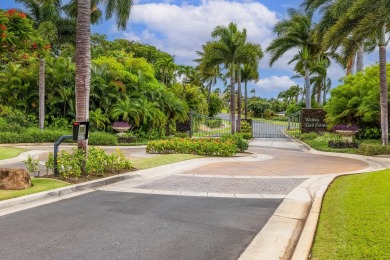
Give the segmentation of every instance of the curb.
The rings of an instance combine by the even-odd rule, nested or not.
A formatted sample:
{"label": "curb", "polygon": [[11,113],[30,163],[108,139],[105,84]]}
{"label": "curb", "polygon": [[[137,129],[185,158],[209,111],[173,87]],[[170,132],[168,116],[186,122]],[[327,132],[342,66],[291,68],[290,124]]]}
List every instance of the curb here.
{"label": "curb", "polygon": [[0,201],[0,211],[16,206],[21,206],[28,203],[35,202],[46,199],[55,198],[61,198],[72,193],[85,191],[109,185],[118,182],[134,178],[139,176],[133,172],[129,172],[120,175],[112,176],[101,179],[89,181],[84,183],[76,184],[65,187],[52,190],[44,191],[37,193],[23,196],[11,199]]}

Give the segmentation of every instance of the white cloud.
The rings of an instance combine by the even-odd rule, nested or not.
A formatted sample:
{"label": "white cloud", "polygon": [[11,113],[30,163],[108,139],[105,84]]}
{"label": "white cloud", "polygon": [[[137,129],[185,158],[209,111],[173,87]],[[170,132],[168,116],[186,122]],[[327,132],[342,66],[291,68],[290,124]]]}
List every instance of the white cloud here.
{"label": "white cloud", "polygon": [[268,90],[274,90],[281,91],[289,88],[294,85],[297,85],[290,77],[286,76],[282,76],[280,77],[276,76],[272,76],[267,78],[261,79],[256,83],[256,87],[261,89]]}
{"label": "white cloud", "polygon": [[130,29],[135,26],[140,25],[144,26],[145,30],[140,34],[130,30],[124,33],[125,37],[131,40],[139,40],[145,43],[151,44],[175,56],[177,63],[186,64],[193,64],[193,59],[197,58],[195,51],[201,50],[201,46],[211,39],[211,33],[214,28],[219,25],[227,26],[232,21],[236,23],[240,29],[247,28],[248,41],[261,44],[264,50],[274,37],[272,31],[274,25],[277,21],[277,14],[260,3],[254,2],[230,2],[222,0],[215,1],[203,1],[200,6],[187,3],[181,5],[177,5],[166,3],[150,3],[134,5],[130,19]]}

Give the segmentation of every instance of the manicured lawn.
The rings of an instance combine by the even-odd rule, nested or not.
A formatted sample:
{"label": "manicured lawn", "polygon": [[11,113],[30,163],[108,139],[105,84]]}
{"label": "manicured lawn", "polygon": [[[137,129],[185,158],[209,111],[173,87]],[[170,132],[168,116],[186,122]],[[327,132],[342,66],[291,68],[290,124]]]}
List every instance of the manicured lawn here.
{"label": "manicured lawn", "polygon": [[390,169],[381,171],[356,175],[344,176],[336,179],[326,194],[322,208],[317,233],[312,251],[312,259],[390,259]]}
{"label": "manicured lawn", "polygon": [[0,147],[0,160],[6,159],[13,158],[17,156],[21,153],[26,151],[26,150],[19,148],[4,147]]}
{"label": "manicured lawn", "polygon": [[161,155],[150,158],[146,158],[134,160],[131,161],[133,167],[137,168],[138,169],[146,169],[155,167],[167,164],[193,159],[198,158],[202,158],[202,156],[186,154],[168,154],[166,155]]}
{"label": "manicured lawn", "polygon": [[22,190],[0,190],[0,200],[4,200],[8,199],[22,196],[39,192],[58,188],[63,187],[70,185],[69,183],[63,181],[46,178],[32,178],[32,187],[28,189]]}

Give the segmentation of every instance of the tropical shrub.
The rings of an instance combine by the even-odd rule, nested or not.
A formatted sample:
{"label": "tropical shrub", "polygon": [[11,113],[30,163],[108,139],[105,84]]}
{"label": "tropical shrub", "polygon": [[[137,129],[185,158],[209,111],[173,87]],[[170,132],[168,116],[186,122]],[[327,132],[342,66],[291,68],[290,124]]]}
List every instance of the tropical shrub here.
{"label": "tropical shrub", "polygon": [[228,141],[233,142],[236,146],[238,151],[243,152],[247,150],[249,146],[249,145],[248,141],[244,139],[243,135],[239,133],[234,133],[236,134],[228,134],[224,135],[221,137],[221,141]]}
{"label": "tropical shrub", "polygon": [[103,132],[93,132],[89,134],[88,140],[89,144],[94,145],[117,145],[118,143],[118,137],[115,135],[109,133]]}
{"label": "tropical shrub", "polygon": [[241,133],[244,139],[248,140],[252,138],[252,127],[248,121],[242,120],[241,125]]}
{"label": "tropical shrub", "polygon": [[[379,68],[378,64],[373,66],[367,67],[363,73],[358,73],[355,75],[350,75],[344,78],[342,84],[331,91],[331,96],[324,108],[326,109],[327,115],[326,120],[329,125],[346,124],[356,125],[362,129],[369,127],[370,128],[380,128],[380,106],[378,105],[380,93],[379,88]],[[387,68],[388,82],[390,79],[390,66],[388,63]]]}
{"label": "tropical shrub", "polygon": [[[85,163],[84,173],[82,168],[85,158],[85,154],[83,150],[75,148],[70,152],[62,150],[59,155],[57,161],[57,165],[58,171],[61,177],[66,178],[80,177],[83,175],[87,176],[90,175],[100,176],[107,174],[119,173],[125,170],[128,170],[132,168],[130,161],[125,157],[124,153],[117,149],[109,155],[103,149],[91,146],[88,151],[88,157]],[[45,165],[48,172],[54,168],[54,161],[53,154],[49,152],[49,156]]]}
{"label": "tropical shrub", "polygon": [[382,144],[378,143],[364,143],[360,144],[358,151],[359,154],[368,156],[379,155],[386,155],[390,154],[390,146],[383,146]]}
{"label": "tropical shrub", "polygon": [[374,128],[369,127],[361,129],[360,129],[356,136],[359,139],[371,140],[376,139],[381,139],[381,129],[377,128]]}
{"label": "tropical shrub", "polygon": [[230,157],[236,154],[237,148],[235,144],[230,140],[224,140],[208,138],[203,138],[201,139],[176,139],[153,141],[149,141],[146,149],[147,153],[168,154],[176,153],[185,154],[193,154],[207,156],[211,156]]}
{"label": "tropical shrub", "polygon": [[266,118],[270,118],[275,116],[275,112],[274,111],[270,109],[266,109],[264,112],[264,117]]}

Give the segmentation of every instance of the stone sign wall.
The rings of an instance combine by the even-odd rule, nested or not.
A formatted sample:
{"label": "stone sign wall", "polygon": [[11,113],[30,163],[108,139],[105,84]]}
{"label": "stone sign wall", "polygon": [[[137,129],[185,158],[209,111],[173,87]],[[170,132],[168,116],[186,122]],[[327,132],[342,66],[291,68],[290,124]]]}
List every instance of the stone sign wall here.
{"label": "stone sign wall", "polygon": [[326,112],[322,109],[302,109],[301,118],[301,133],[318,132],[316,133],[328,131],[327,130],[327,125],[324,120],[325,120]]}

